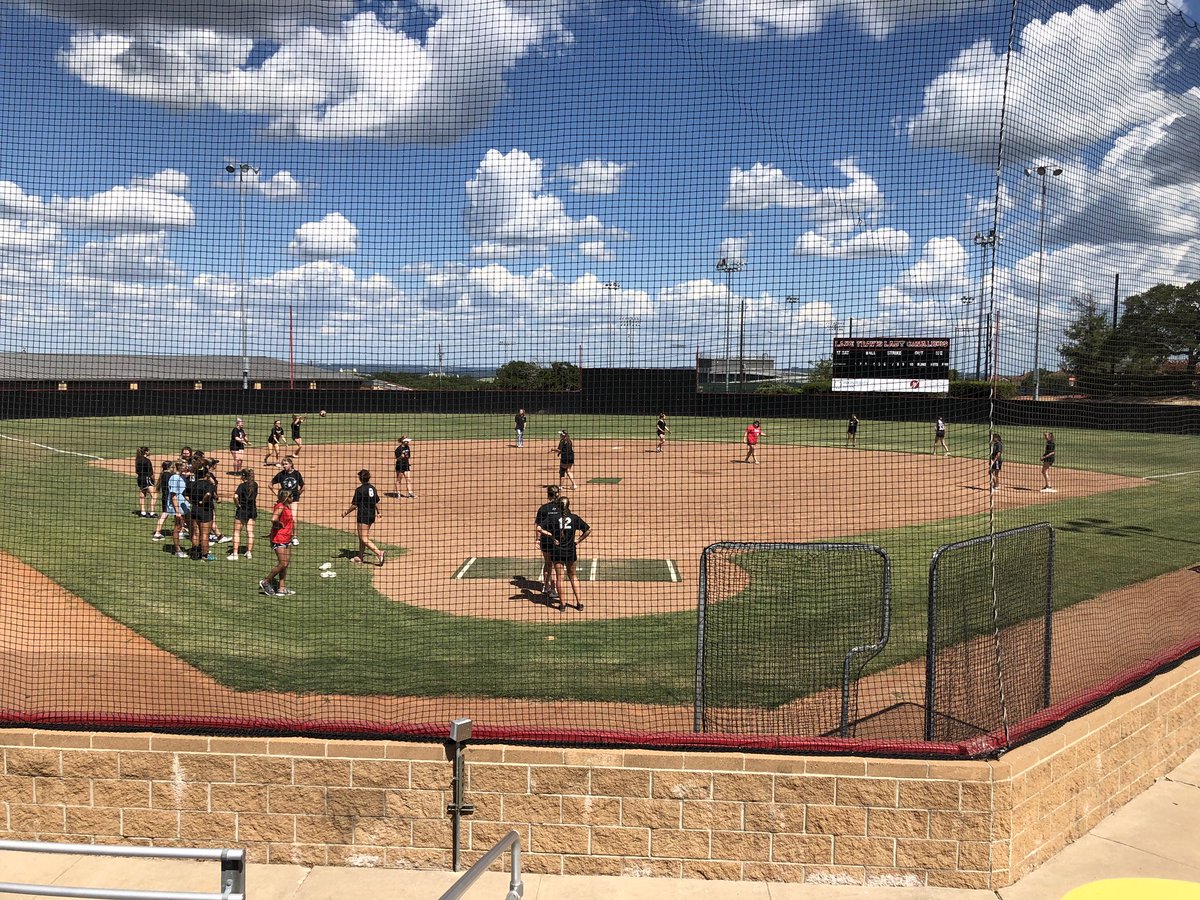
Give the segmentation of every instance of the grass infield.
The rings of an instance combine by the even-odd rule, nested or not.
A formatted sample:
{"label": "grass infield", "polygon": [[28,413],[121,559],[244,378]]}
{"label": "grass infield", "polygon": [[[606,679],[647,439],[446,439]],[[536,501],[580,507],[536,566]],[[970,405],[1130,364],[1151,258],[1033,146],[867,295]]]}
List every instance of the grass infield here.
{"label": "grass infield", "polygon": [[[261,532],[255,560],[206,564],[174,559],[147,542],[147,521],[132,517],[133,478],[91,466],[86,455],[129,458],[137,444],[149,444],[156,461],[183,443],[224,454],[230,417],[164,417],[0,422],[5,502],[0,505],[0,545],[108,615],[233,688],[357,694],[506,696],[678,704],[691,701],[695,658],[695,612],[532,624],[442,614],[386,599],[374,591],[370,569],[339,562],[355,541],[348,533],[305,523],[302,529],[305,559],[336,561],[339,578],[321,581],[314,565],[298,566],[289,584],[299,593],[285,605],[248,589],[251,569],[265,572],[270,554]],[[893,562],[893,632],[888,648],[871,666],[878,669],[918,656],[924,650],[926,577],[930,556],[940,544],[1037,521],[1050,521],[1058,531],[1056,601],[1060,607],[1200,562],[1200,546],[1192,523],[1200,437],[1058,429],[1060,466],[1135,476],[1166,476],[1145,487],[997,512],[873,532],[824,537],[880,544]],[[468,441],[508,441],[512,421],[506,416],[344,416],[334,413],[305,427],[305,445],[389,440],[402,433]],[[652,442],[653,418],[607,416],[533,416],[526,438],[550,441],[564,427],[576,438]],[[932,442],[931,424],[863,420],[855,453],[881,449],[926,454]],[[839,421],[767,421],[766,451],[775,443],[841,447],[844,425]],[[670,444],[685,441],[739,443],[743,420],[673,418]],[[777,654],[790,625],[777,621],[781,599],[760,583],[746,613],[766,623],[758,653]],[[1041,453],[1041,431],[1029,428],[1004,428],[1008,461],[1034,463]],[[956,455],[986,457],[988,427],[950,425],[949,440]],[[664,560],[601,560],[601,568],[628,564],[627,580],[639,580]],[[251,439],[260,444],[273,417],[248,417]],[[766,690],[742,699],[769,706],[789,699]],[[829,685],[796,680],[788,696],[800,696]],[[679,572],[694,573],[696,560],[673,561]],[[465,560],[451,560],[437,577],[445,579]]]}

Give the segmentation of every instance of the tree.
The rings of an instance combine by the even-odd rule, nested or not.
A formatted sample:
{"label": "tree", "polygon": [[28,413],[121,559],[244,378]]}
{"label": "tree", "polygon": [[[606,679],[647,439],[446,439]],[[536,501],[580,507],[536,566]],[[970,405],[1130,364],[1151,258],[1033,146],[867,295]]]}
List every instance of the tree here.
{"label": "tree", "polygon": [[1154,373],[1169,357],[1186,356],[1188,372],[1194,376],[1200,359],[1200,280],[1183,286],[1160,284],[1127,299],[1118,329],[1119,344],[1133,368]]}
{"label": "tree", "polygon": [[513,360],[502,365],[496,372],[493,384],[497,389],[508,390],[536,390],[540,387],[539,382],[540,369],[536,364],[518,360]]}
{"label": "tree", "polygon": [[1067,370],[1076,377],[1075,389],[1082,393],[1091,395],[1103,393],[1107,378],[1115,374],[1118,351],[1114,331],[1107,316],[1099,307],[1091,293],[1072,298],[1071,303],[1078,315],[1064,331],[1065,340],[1058,349]]}
{"label": "tree", "polygon": [[832,389],[833,366],[831,358],[824,358],[815,363],[809,370],[804,382],[804,386],[811,390],[828,391]]}
{"label": "tree", "polygon": [[552,391],[572,391],[580,389],[580,371],[578,367],[567,362],[557,361],[550,364],[548,368],[540,371],[539,376],[541,390]]}

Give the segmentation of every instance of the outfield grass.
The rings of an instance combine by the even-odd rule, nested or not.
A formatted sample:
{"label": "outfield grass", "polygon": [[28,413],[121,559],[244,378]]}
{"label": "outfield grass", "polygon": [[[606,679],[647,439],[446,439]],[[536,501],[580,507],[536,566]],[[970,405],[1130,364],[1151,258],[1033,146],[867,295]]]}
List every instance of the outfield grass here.
{"label": "outfield grass", "polygon": [[[132,478],[90,466],[84,457],[0,439],[5,502],[0,507],[0,545],[110,616],[237,690],[271,689],[318,693],[495,696],[681,704],[692,700],[695,653],[694,612],[556,625],[534,625],[450,616],[385,599],[375,592],[367,571],[339,565],[339,579],[318,585],[315,566],[297,567],[290,583],[299,593],[285,604],[247,591],[248,569],[266,571],[266,562],[187,563],[151,549],[146,521],[132,516]],[[1057,604],[1062,606],[1198,562],[1200,551],[1189,520],[1198,477],[1185,475],[1138,488],[996,513],[995,529],[1045,520],[1058,528]],[[0,433],[75,453],[129,458],[138,444],[149,444],[157,460],[184,441],[223,457],[231,419],[225,416],[14,421],[0,423]],[[888,648],[871,666],[875,670],[924,653],[926,577],[930,556],[939,544],[987,533],[988,516],[974,516],[863,534],[825,536],[880,544],[893,559],[893,631]],[[1200,437],[1060,430],[1057,435],[1062,466],[1131,475],[1183,473],[1195,466]],[[306,425],[305,444],[390,440],[403,433],[426,439],[510,440],[511,419],[500,416],[332,416]],[[526,439],[551,441],[564,426],[577,438],[653,439],[653,418],[533,416]],[[878,449],[924,452],[933,440],[927,424],[866,422],[859,432],[860,453]],[[789,420],[765,423],[771,443],[841,446],[843,422]],[[672,440],[740,442],[744,421],[680,417],[671,421]],[[304,525],[305,558],[336,558],[355,541],[345,532]],[[772,705],[829,685],[798,671],[787,692],[751,689],[741,702]],[[1009,461],[1034,462],[1042,450],[1039,429],[1004,429]],[[950,425],[951,448],[981,458],[987,451],[987,427]],[[747,606],[750,619],[770,623],[781,599],[767,591]],[[252,440],[261,441],[272,418],[247,417]],[[779,647],[777,634],[759,648]]]}

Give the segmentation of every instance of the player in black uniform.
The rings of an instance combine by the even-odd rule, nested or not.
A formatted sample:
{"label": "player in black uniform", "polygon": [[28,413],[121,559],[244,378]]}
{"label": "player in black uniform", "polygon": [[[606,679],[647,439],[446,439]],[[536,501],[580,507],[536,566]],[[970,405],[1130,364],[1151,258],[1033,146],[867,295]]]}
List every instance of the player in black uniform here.
{"label": "player in black uniform", "polygon": [[401,436],[397,441],[397,445],[394,451],[395,461],[395,469],[394,480],[396,490],[395,494],[397,498],[407,497],[415,499],[415,493],[412,492],[411,465],[412,450],[410,439],[406,436]]}
{"label": "player in black uniform", "polygon": [[1057,492],[1050,484],[1048,473],[1055,463],[1056,447],[1054,436],[1052,432],[1044,432],[1045,445],[1043,454],[1041,458],[1042,468],[1043,485],[1042,492]]}
{"label": "player in black uniform", "polygon": [[212,561],[216,559],[210,548],[210,537],[215,513],[216,495],[216,485],[210,480],[208,466],[201,464],[194,472],[194,478],[190,486],[190,500],[192,507],[192,518],[194,531],[192,537],[194,546],[198,547],[200,560]]}
{"label": "player in black uniform", "polygon": [[[305,484],[302,474],[296,469],[294,457],[290,455],[284,458],[281,464],[282,468],[273,478],[271,483],[277,491],[282,489],[288,491],[290,496],[289,506],[294,518],[299,498],[303,492]],[[293,524],[293,536],[291,540],[291,545],[298,546],[299,542],[297,534],[298,528]]]}
{"label": "player in black uniform", "polygon": [[304,423],[306,417],[297,414],[292,416],[291,429],[291,439],[295,447],[292,454],[294,457],[298,457],[302,451],[303,441],[301,435],[301,427]]}
{"label": "player in black uniform", "polygon": [[667,414],[663,411],[659,416],[656,425],[656,431],[657,439],[656,452],[663,453],[667,434],[671,431],[667,424]]}
{"label": "player in black uniform", "polygon": [[580,597],[576,572],[577,552],[576,545],[586,539],[590,532],[590,526],[580,517],[572,513],[568,498],[560,498],[557,518],[550,511],[538,522],[538,533],[544,537],[550,537],[553,541],[551,556],[555,569],[555,579],[560,591],[559,609],[564,607],[561,595],[564,570],[571,587],[577,610],[584,610],[584,605]]}
{"label": "player in black uniform", "polygon": [[281,447],[286,446],[286,441],[284,437],[284,432],[280,419],[275,419],[266,442],[266,454],[264,458],[264,464],[268,464],[274,467],[278,467],[280,457]]}
{"label": "player in black uniform", "polygon": [[541,576],[543,591],[548,599],[558,603],[559,596],[555,580],[555,571],[551,555],[554,545],[552,536],[543,535],[538,525],[548,517],[557,518],[560,507],[560,488],[556,485],[548,485],[546,488],[547,502],[542,504],[536,512],[534,517],[535,533],[534,538],[542,554],[543,564]]}
{"label": "player in black uniform", "polygon": [[363,563],[365,551],[369,549],[378,557],[378,566],[384,566],[385,554],[370,540],[370,529],[377,519],[379,495],[376,489],[370,482],[370,472],[364,468],[358,472],[359,485],[354,492],[349,508],[343,513],[344,517],[356,511],[356,522],[359,545],[358,554],[351,559],[357,563]]}
{"label": "player in black uniform", "polygon": [[859,424],[859,418],[852,413],[848,421],[846,436],[846,446],[851,447],[856,446],[856,440]]}
{"label": "player in black uniform", "polygon": [[155,485],[155,477],[152,462],[148,457],[149,447],[142,446],[137,449],[135,459],[135,473],[138,491],[139,510],[134,511],[134,515],[145,518],[154,516],[154,512],[147,510],[147,500],[152,510]]}
{"label": "player in black uniform", "polygon": [[158,476],[158,491],[160,498],[160,513],[152,537],[153,541],[160,541],[165,539],[162,529],[168,516],[173,512],[170,507],[170,494],[168,485],[171,477],[174,472],[174,463],[168,459],[162,463],[160,472]]}
{"label": "player in black uniform", "polygon": [[226,474],[239,474],[245,466],[244,454],[246,449],[250,446],[243,419],[237,418],[230,434],[229,448],[233,459],[233,470]]}
{"label": "player in black uniform", "polygon": [[241,481],[235,492],[235,505],[233,535],[232,539],[234,546],[226,558],[231,561],[237,561],[241,534],[244,526],[247,536],[245,559],[252,559],[255,521],[257,517],[257,504],[258,486],[252,469],[242,469],[241,474]]}
{"label": "player in black uniform", "polygon": [[576,490],[577,486],[571,471],[575,462],[575,455],[573,442],[567,431],[561,430],[558,444],[556,448],[552,448],[550,452],[560,455],[559,474],[559,483],[560,489],[564,477],[570,482],[570,490]]}
{"label": "player in black uniform", "polygon": [[518,410],[515,420],[516,447],[519,449],[523,447],[523,437],[527,422],[527,418],[524,408]]}

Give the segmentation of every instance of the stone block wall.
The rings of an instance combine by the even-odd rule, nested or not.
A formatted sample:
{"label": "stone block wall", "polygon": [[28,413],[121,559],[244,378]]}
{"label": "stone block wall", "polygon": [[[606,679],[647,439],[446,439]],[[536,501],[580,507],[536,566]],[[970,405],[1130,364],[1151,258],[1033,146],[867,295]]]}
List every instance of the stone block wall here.
{"label": "stone block wall", "polygon": [[[1182,761],[1200,741],[1200,660],[1193,659],[1032,744],[993,761],[955,762],[756,754],[560,749],[474,744],[467,746],[467,799],[477,810],[463,824],[464,863],[471,863],[514,827],[521,834],[525,869],[536,872],[992,888],[1003,887],[1045,860]],[[0,837],[52,841],[244,847],[253,862],[449,869],[451,765],[442,746],[386,741],[237,738],[11,729],[0,731]]]}

